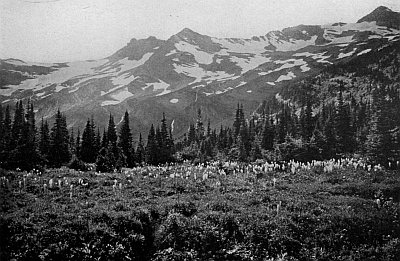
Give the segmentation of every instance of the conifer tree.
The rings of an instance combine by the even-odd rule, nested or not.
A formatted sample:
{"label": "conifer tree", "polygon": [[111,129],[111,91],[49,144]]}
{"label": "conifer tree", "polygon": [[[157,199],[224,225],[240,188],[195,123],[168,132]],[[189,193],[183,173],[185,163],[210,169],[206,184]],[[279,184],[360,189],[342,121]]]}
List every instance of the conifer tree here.
{"label": "conifer tree", "polygon": [[390,106],[391,106],[390,102],[387,98],[386,100],[387,94],[385,87],[376,87],[373,93],[373,113],[371,119],[370,127],[370,131],[368,135],[367,146],[367,152],[369,157],[375,163],[379,163],[385,166],[388,164],[388,160],[396,154],[393,147],[396,143],[394,139],[391,134],[392,130],[391,122],[392,118],[390,114],[391,109]]}
{"label": "conifer tree", "polygon": [[207,126],[206,135],[207,137],[211,136],[212,133],[211,128],[211,123],[210,119],[208,119]]}
{"label": "conifer tree", "polygon": [[166,121],[165,115],[163,112],[163,117],[161,121],[160,133],[160,137],[158,142],[159,152],[159,159],[160,163],[163,163],[172,161],[173,147],[173,142],[172,137],[169,130],[168,129]]}
{"label": "conifer tree", "polygon": [[[21,100],[16,103],[15,109],[11,132],[11,150],[14,150],[15,150],[22,134],[25,122],[25,117],[24,108]],[[13,151],[13,154],[17,153],[15,152],[17,151]]]}
{"label": "conifer tree", "polygon": [[136,159],[137,163],[141,164],[145,161],[145,157],[146,153],[143,143],[142,136],[141,132],[139,135],[139,140],[138,145],[136,151]]}
{"label": "conifer tree", "polygon": [[281,111],[278,115],[277,120],[276,126],[275,131],[276,129],[276,134],[277,142],[280,143],[284,143],[286,138],[287,131],[286,124],[286,120],[284,112]]}
{"label": "conifer tree", "polygon": [[233,128],[235,137],[237,137],[237,134],[238,136],[240,132],[241,120],[240,104],[238,102],[236,111],[235,115],[235,119],[233,123]]}
{"label": "conifer tree", "polygon": [[191,143],[196,142],[196,133],[195,126],[192,124],[189,125],[188,136],[188,145],[193,144]]}
{"label": "conifer tree", "polygon": [[[96,156],[102,147],[102,143],[101,140],[102,138],[100,133],[100,129],[101,128],[97,127],[97,132],[95,138],[95,144],[94,148],[96,152]],[[94,126],[94,123],[91,124]]]}
{"label": "conifer tree", "polygon": [[2,149],[0,152],[0,162],[1,166],[7,169],[10,168],[10,163],[11,165],[10,159],[12,146],[11,141],[12,133],[11,135],[12,127],[10,109],[9,105],[7,105],[5,111],[3,123],[2,138]]}
{"label": "conifer tree", "polygon": [[196,125],[196,141],[199,142],[203,140],[204,138],[204,132],[205,134],[204,125],[202,119],[201,109],[199,107],[198,111]]}
{"label": "conifer tree", "polygon": [[76,156],[75,139],[75,135],[74,130],[72,127],[71,130],[69,137],[69,145],[71,154],[71,158],[72,157]]}
{"label": "conifer tree", "polygon": [[28,171],[36,167],[39,167],[41,159],[36,138],[35,113],[34,114],[33,104],[28,99],[28,101],[23,129],[16,148],[16,166],[23,170],[27,170]]}
{"label": "conifer tree", "polygon": [[114,117],[110,114],[108,126],[107,131],[107,137],[108,143],[111,143],[113,147],[116,147],[117,145],[117,141],[118,137],[116,131],[116,127],[114,121]]}
{"label": "conifer tree", "polygon": [[275,131],[273,125],[273,120],[272,118],[270,119],[266,119],[264,125],[262,138],[261,145],[262,148],[269,151],[273,150],[274,143],[275,137]]}
{"label": "conifer tree", "polygon": [[54,167],[60,167],[65,164],[69,162],[71,158],[71,155],[69,149],[69,137],[66,120],[66,117],[58,110],[55,117],[55,121],[53,126],[51,130],[50,141],[49,161],[50,165]]}
{"label": "conifer tree", "polygon": [[146,150],[146,158],[145,156],[146,163],[150,164],[155,165],[157,164],[158,152],[158,148],[157,143],[155,130],[153,124],[152,124],[150,128],[148,137],[147,141]]}
{"label": "conifer tree", "polygon": [[3,159],[2,155],[4,143],[4,118],[3,107],[1,103],[0,104],[0,168],[2,165]]}
{"label": "conifer tree", "polygon": [[132,168],[134,165],[134,152],[132,135],[129,124],[129,114],[126,110],[124,116],[121,127],[119,132],[119,136],[118,145],[122,150],[122,151],[126,158],[126,162],[128,167]]}
{"label": "conifer tree", "polygon": [[337,137],[337,143],[338,151],[342,153],[351,152],[354,150],[353,133],[352,133],[350,124],[351,122],[350,113],[348,109],[348,106],[344,103],[343,98],[342,90],[340,89],[338,97],[338,102],[337,109],[336,113],[335,126]]}
{"label": "conifer tree", "polygon": [[114,156],[112,143],[109,143],[107,147],[102,147],[98,154],[96,161],[96,171],[99,172],[110,172],[114,171],[117,167],[116,164],[117,160]]}
{"label": "conifer tree", "polygon": [[78,127],[77,138],[76,136],[75,147],[75,151],[76,157],[77,159],[81,159],[81,139],[80,130]]}
{"label": "conifer tree", "polygon": [[107,148],[108,146],[108,137],[106,129],[104,127],[103,132],[103,133],[101,141],[101,148]]}
{"label": "conifer tree", "polygon": [[330,159],[335,157],[337,148],[336,147],[336,137],[335,133],[333,116],[328,116],[328,119],[327,119],[323,128],[323,136],[324,142],[323,153],[323,157],[326,159]]}
{"label": "conifer tree", "polygon": [[309,98],[308,97],[305,108],[300,112],[302,112],[300,118],[301,126],[301,130],[302,136],[305,141],[309,141],[312,135],[314,127],[312,116],[312,111],[311,102]]}
{"label": "conifer tree", "polygon": [[93,121],[92,121],[88,119],[84,130],[82,136],[82,140],[80,150],[80,159],[85,162],[90,163],[94,163],[96,160],[97,156],[96,143],[95,126],[93,125]]}
{"label": "conifer tree", "polygon": [[39,150],[41,154],[45,164],[48,164],[49,160],[50,144],[50,132],[47,120],[45,122],[43,118],[42,117],[39,133],[39,138],[40,136],[39,143]]}

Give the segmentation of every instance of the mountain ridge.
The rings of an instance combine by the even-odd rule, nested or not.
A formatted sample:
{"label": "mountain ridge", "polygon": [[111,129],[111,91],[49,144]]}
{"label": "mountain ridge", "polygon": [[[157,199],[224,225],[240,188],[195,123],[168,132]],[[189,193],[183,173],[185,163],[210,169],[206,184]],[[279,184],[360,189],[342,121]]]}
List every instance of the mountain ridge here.
{"label": "mountain ridge", "polygon": [[249,112],[255,110],[265,97],[276,94],[285,83],[317,72],[327,65],[351,59],[356,56],[362,55],[375,48],[384,48],[385,44],[399,41],[399,30],[379,26],[377,22],[362,21],[354,24],[337,23],[325,25],[302,25],[286,28],[281,31],[272,31],[262,36],[254,36],[250,39],[232,38],[218,38],[200,34],[186,27],[165,41],[152,36],[145,39],[131,39],[129,43],[110,56],[100,60],[58,64],[42,64],[0,60],[0,103],[12,105],[17,99],[30,99],[37,105],[39,117],[51,118],[58,108],[74,118],[70,123],[70,127],[84,126],[90,112],[98,122],[105,123],[110,112],[118,118],[127,110],[133,117],[135,133],[146,132],[150,124],[158,121],[163,112],[175,123],[174,135],[180,135],[196,117],[197,109],[201,108],[204,112],[205,117],[211,119],[214,126],[230,122],[237,102],[242,102]]}

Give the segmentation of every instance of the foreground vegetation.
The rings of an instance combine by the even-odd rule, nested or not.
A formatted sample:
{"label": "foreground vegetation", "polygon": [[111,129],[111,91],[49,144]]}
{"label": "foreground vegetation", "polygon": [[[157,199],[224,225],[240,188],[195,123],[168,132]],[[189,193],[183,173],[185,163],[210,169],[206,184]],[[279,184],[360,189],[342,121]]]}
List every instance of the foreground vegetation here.
{"label": "foreground vegetation", "polygon": [[186,164],[168,166],[125,169],[120,173],[81,172],[65,168],[48,170],[42,174],[37,171],[25,172],[1,172],[0,260],[265,260],[398,260],[400,253],[400,176],[398,171],[388,171],[378,168],[369,170],[349,161],[315,163],[306,165],[292,163],[284,165],[261,163],[251,165],[211,163],[197,166]]}

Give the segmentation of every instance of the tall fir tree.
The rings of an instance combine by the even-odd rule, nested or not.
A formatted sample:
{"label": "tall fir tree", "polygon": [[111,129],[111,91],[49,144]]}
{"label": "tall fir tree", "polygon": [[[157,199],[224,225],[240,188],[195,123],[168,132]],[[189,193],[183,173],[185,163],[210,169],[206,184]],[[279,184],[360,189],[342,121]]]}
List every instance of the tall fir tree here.
{"label": "tall fir tree", "polygon": [[36,138],[35,114],[34,111],[33,104],[28,100],[26,111],[25,119],[21,135],[16,148],[16,166],[21,169],[28,171],[41,165],[41,159]]}
{"label": "tall fir tree", "polygon": [[42,118],[40,127],[39,132],[39,150],[42,156],[45,165],[46,163],[46,166],[49,162],[50,144],[50,133],[49,126],[47,120],[46,121]]}
{"label": "tall fir tree", "polygon": [[203,122],[202,117],[202,113],[200,107],[198,110],[196,124],[196,141],[199,142],[203,140],[204,138],[205,131]]}
{"label": "tall fir tree", "polygon": [[22,134],[25,122],[25,115],[22,100],[16,103],[14,115],[11,132],[11,146],[12,154],[14,154],[10,157],[14,158],[16,152],[15,150]]}
{"label": "tall fir tree", "polygon": [[2,154],[3,150],[4,142],[4,116],[3,107],[1,103],[0,104],[0,167],[2,166],[3,158]]}
{"label": "tall fir tree", "polygon": [[111,143],[113,147],[116,147],[117,145],[117,140],[118,138],[116,130],[116,126],[114,122],[114,118],[110,113],[109,120],[107,131],[107,139],[108,143]]}
{"label": "tall fir tree", "polygon": [[58,110],[55,117],[55,121],[53,126],[51,130],[50,148],[49,155],[49,162],[51,166],[56,167],[60,167],[68,163],[71,159],[71,155],[69,149],[69,136],[67,126],[66,117]]}
{"label": "tall fir tree", "polygon": [[312,114],[312,108],[310,98],[307,98],[306,105],[304,109],[302,109],[302,112],[300,117],[301,127],[301,132],[302,136],[305,141],[309,141],[313,133],[314,127],[313,119]]}
{"label": "tall fir tree", "polygon": [[346,153],[354,151],[354,143],[353,139],[354,137],[354,133],[352,133],[350,113],[348,109],[348,105],[344,102],[342,89],[343,84],[341,82],[341,88],[338,95],[338,103],[336,109],[335,127],[337,136],[337,148],[340,153]]}
{"label": "tall fir tree", "polygon": [[370,131],[367,138],[367,153],[371,161],[381,164],[387,167],[389,160],[397,154],[394,150],[399,149],[392,146],[397,144],[396,143],[394,138],[391,133],[393,130],[393,125],[391,124],[392,118],[390,113],[391,109],[391,104],[389,99],[387,99],[387,90],[385,86],[375,88],[373,92],[373,103],[372,107],[373,111],[371,119],[370,127]]}
{"label": "tall fir tree", "polygon": [[149,131],[146,148],[146,152],[145,159],[146,163],[150,164],[155,165],[158,163],[158,149],[156,137],[156,133],[153,124],[152,124]]}
{"label": "tall fir tree", "polygon": [[274,147],[275,136],[275,132],[273,124],[273,120],[271,116],[271,119],[266,119],[264,125],[262,137],[261,146],[264,149],[270,151],[272,151]]}
{"label": "tall fir tree", "polygon": [[97,155],[98,150],[96,150],[96,138],[95,127],[93,121],[88,119],[84,130],[82,136],[82,140],[80,148],[80,159],[85,162],[89,163],[93,163],[96,161]]}
{"label": "tall fir tree", "polygon": [[196,131],[195,126],[191,123],[189,126],[188,133],[188,137],[187,135],[188,141],[188,145],[192,144],[192,143],[196,142]]}
{"label": "tall fir tree", "polygon": [[139,137],[139,141],[136,150],[136,160],[138,164],[143,164],[141,163],[145,162],[145,157],[146,153],[143,142],[142,138],[142,134],[140,132]]}
{"label": "tall fir tree", "polygon": [[11,163],[10,159],[11,155],[12,145],[11,139],[12,135],[12,125],[10,109],[9,105],[7,105],[5,111],[3,124],[2,137],[2,149],[0,152],[0,163],[2,167],[7,169],[11,167]]}
{"label": "tall fir tree", "polygon": [[161,121],[161,126],[159,132],[160,137],[159,140],[158,144],[159,150],[159,162],[162,163],[168,162],[172,160],[172,148],[173,144],[171,140],[170,133],[168,129],[166,121],[165,115],[163,112],[163,117]]}
{"label": "tall fir tree", "polygon": [[131,168],[133,167],[135,163],[135,158],[134,160],[135,155],[133,145],[132,133],[131,132],[129,120],[129,113],[126,111],[124,115],[121,127],[119,131],[119,134],[118,145],[122,150],[122,151],[126,158],[127,167]]}
{"label": "tall fir tree", "polygon": [[75,155],[77,159],[81,159],[81,138],[80,129],[78,128],[77,134],[75,142]]}

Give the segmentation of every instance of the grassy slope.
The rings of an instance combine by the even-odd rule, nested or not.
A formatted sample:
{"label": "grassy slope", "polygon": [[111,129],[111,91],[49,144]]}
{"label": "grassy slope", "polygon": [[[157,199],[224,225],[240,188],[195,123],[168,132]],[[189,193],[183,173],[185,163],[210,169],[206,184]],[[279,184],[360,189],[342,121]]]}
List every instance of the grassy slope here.
{"label": "grassy slope", "polygon": [[[0,220],[1,248],[0,259],[33,260],[240,260],[299,260],[395,260],[400,254],[400,175],[394,172],[354,170],[350,168],[335,170],[331,173],[324,173],[320,167],[294,174],[270,171],[257,180],[254,174],[219,176],[212,172],[207,180],[182,179],[148,177],[147,173],[156,173],[160,170],[150,170],[140,174],[110,174],[78,173],[67,170],[54,170],[39,176],[29,176],[24,189],[21,173],[8,173],[9,187],[2,183],[1,192],[1,216]],[[43,185],[51,178],[65,180],[74,185],[70,199],[70,186],[63,185],[61,190],[57,188],[43,192]],[[378,207],[374,200],[378,191],[382,191],[381,204],[393,197],[393,203]],[[163,174],[182,172],[180,167]],[[79,185],[79,179],[83,179],[87,186]],[[277,178],[276,185],[271,184],[273,177]],[[113,189],[114,179],[118,185]],[[121,182],[123,190],[118,190]],[[277,213],[277,204],[281,207]]]}

